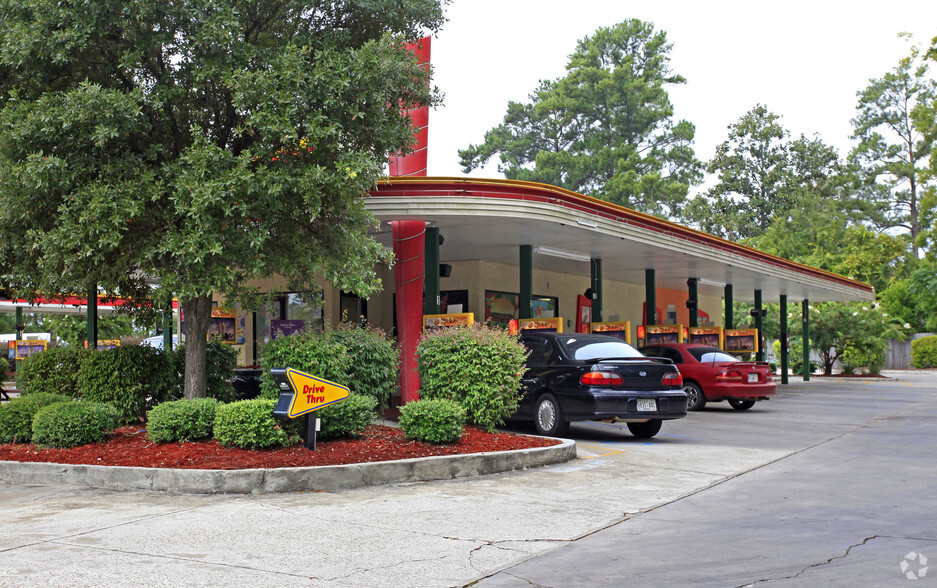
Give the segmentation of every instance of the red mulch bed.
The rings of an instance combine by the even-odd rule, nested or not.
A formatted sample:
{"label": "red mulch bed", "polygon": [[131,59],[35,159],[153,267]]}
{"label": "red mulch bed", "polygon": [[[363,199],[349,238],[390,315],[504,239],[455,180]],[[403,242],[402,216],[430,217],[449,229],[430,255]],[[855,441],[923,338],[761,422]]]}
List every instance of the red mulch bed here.
{"label": "red mulch bed", "polygon": [[503,433],[493,433],[467,426],[460,442],[438,445],[406,439],[398,428],[381,425],[371,425],[357,438],[319,442],[315,451],[308,450],[302,445],[278,449],[250,450],[223,446],[214,440],[182,443],[151,443],[142,427],[130,426],[117,429],[107,442],[62,449],[37,447],[31,444],[0,444],[0,460],[9,461],[193,469],[238,469],[319,466],[383,461],[432,456],[478,453],[551,446],[561,442],[554,439]]}

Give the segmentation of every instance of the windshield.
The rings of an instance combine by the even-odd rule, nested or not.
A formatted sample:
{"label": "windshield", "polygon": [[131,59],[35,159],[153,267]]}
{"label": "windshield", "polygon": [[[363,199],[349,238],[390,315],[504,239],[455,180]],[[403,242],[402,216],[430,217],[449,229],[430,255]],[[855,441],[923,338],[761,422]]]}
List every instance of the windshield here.
{"label": "windshield", "polygon": [[565,350],[567,355],[577,360],[585,360],[607,358],[638,357],[645,357],[640,352],[630,345],[622,341],[584,338],[572,336],[558,341]]}
{"label": "windshield", "polygon": [[715,348],[709,348],[702,347],[698,348],[692,348],[688,349],[689,353],[702,363],[738,362],[740,360],[733,356]]}

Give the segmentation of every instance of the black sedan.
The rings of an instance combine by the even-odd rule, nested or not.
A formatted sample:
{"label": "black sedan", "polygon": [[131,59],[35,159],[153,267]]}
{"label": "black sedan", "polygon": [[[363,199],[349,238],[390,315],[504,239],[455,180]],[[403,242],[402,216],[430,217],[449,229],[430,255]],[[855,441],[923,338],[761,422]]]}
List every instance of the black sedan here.
{"label": "black sedan", "polygon": [[659,432],[663,420],[681,418],[687,415],[687,397],[682,388],[682,376],[669,360],[646,357],[622,340],[611,336],[592,334],[569,334],[529,331],[523,333],[520,340],[530,351],[527,361],[527,369],[522,381],[524,395],[513,418],[517,420],[532,420],[537,431],[542,435],[557,436],[567,433],[571,421],[593,420],[624,421],[633,435],[648,439]]}

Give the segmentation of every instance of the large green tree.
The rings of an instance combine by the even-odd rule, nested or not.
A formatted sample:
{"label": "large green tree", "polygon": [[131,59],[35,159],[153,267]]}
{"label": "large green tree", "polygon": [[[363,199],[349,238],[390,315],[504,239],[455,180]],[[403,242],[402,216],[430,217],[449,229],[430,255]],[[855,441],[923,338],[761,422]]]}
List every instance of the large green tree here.
{"label": "large green tree", "polygon": [[[79,3],[41,0],[0,0],[0,224],[5,230],[0,255],[4,280],[22,293],[84,291],[95,282],[110,293],[151,300],[160,309],[176,294],[186,314],[186,397],[205,393],[205,345],[213,294],[237,300],[251,297],[251,280],[281,274],[292,288],[307,290],[318,277],[365,296],[379,287],[372,267],[389,256],[366,233],[373,221],[361,202],[381,174],[388,154],[410,146],[413,132],[403,110],[436,102],[438,98],[428,85],[428,74],[402,44],[438,28],[443,20],[440,0],[358,0],[345,2],[277,0],[87,0]],[[154,276],[160,285],[153,293],[146,282]]]}
{"label": "large green tree", "polygon": [[508,178],[548,183],[660,216],[680,217],[690,186],[699,182],[702,170],[691,146],[696,128],[687,121],[673,119],[674,112],[666,86],[686,83],[684,78],[670,71],[671,46],[664,31],[657,31],[653,24],[634,19],[602,29],[579,41],[566,67],[567,76],[542,83],[529,97],[530,103],[509,102],[503,123],[485,133],[484,143],[458,151],[466,174],[497,155],[500,159],[498,170]]}
{"label": "large green tree", "polygon": [[[937,97],[937,84],[919,50],[914,46],[909,56],[902,59],[894,69],[878,79],[872,79],[867,87],[858,93],[857,115],[852,121],[854,132],[853,138],[859,141],[849,157],[860,169],[864,197],[875,204],[878,214],[871,219],[883,228],[902,228],[910,234],[912,258],[916,260],[920,254],[918,237],[922,230],[920,210],[922,196],[928,189],[933,190],[933,179],[926,172],[932,153],[937,145],[937,120],[933,115],[932,105]],[[930,110],[931,116],[923,116],[918,113],[921,109]]]}
{"label": "large green tree", "polygon": [[783,127],[780,116],[768,110],[766,106],[758,104],[729,127],[728,138],[717,147],[714,157],[707,165],[707,171],[717,177],[717,183],[700,197],[694,199],[688,212],[690,219],[706,231],[734,241],[763,234],[777,215],[785,215],[793,205],[794,192],[792,188],[794,180],[788,131]]}

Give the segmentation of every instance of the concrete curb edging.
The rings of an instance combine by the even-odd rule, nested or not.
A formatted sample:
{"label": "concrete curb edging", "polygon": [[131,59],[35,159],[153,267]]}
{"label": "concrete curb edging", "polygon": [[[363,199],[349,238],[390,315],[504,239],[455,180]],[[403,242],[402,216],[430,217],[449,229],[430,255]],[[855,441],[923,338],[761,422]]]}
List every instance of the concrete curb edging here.
{"label": "concrete curb edging", "polygon": [[120,490],[147,490],[199,494],[240,493],[265,493],[346,490],[378,485],[469,477],[525,469],[566,462],[576,458],[575,441],[563,439],[561,444],[547,447],[487,453],[431,457],[345,465],[270,469],[216,470],[179,469],[0,461],[0,482],[20,484],[59,484]]}

